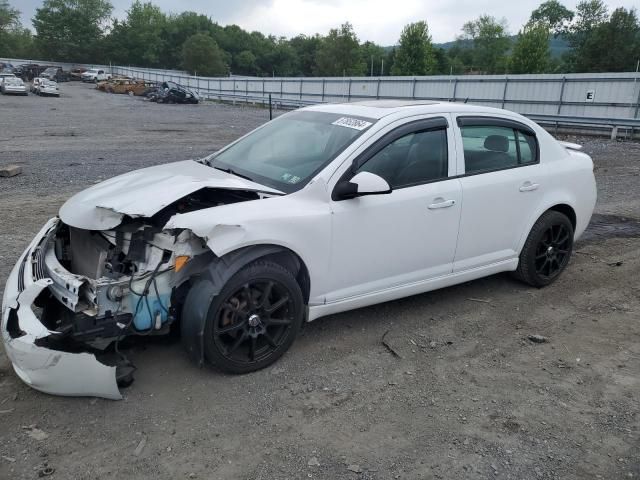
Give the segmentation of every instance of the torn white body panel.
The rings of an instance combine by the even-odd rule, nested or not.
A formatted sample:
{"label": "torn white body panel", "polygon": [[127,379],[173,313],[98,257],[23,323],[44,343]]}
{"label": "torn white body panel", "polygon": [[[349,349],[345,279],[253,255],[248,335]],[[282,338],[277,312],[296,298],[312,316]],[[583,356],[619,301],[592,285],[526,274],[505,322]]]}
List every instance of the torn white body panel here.
{"label": "torn white body panel", "polygon": [[176,215],[170,219],[164,229],[187,229],[206,241],[213,253],[220,257],[234,250],[253,245],[277,245],[289,249],[302,259],[314,281],[311,285],[310,303],[325,303],[322,294],[328,288],[331,278],[328,271],[331,240],[331,213],[329,204],[326,199],[326,184],[321,179],[310,184],[304,189],[289,195],[275,197],[257,201],[232,204]]}
{"label": "torn white body panel", "polygon": [[[26,261],[24,269],[19,267],[53,227],[57,226],[58,219],[53,219],[48,222],[34,239],[10,274],[6,284],[2,307],[1,332],[7,354],[17,375],[31,387],[46,393],[71,396],[97,396],[110,399],[122,399],[116,380],[116,368],[104,365],[98,361],[94,355],[87,353],[71,353],[54,350],[36,345],[37,341],[56,334],[47,329],[39,320],[32,309],[33,302],[43,289],[50,287],[54,282],[50,279],[31,280],[31,263]],[[11,314],[16,325],[9,326]],[[23,278],[19,281],[20,274]]]}
{"label": "torn white body panel", "polygon": [[258,191],[267,193],[278,194],[282,192],[232,175],[191,160],[178,162],[146,168],[115,177],[87,189],[71,197],[60,209],[60,217],[67,225],[88,230],[108,230],[119,225],[125,215],[133,218],[150,217],[177,200],[203,188],[216,188],[230,190]]}
{"label": "torn white body panel", "polygon": [[7,352],[16,373],[25,383],[37,390],[50,394],[68,396],[87,396],[118,400],[122,398],[116,382],[116,367],[111,367],[101,364],[94,355],[87,353],[71,353],[51,350],[43,347],[39,347],[22,338],[8,342]]}

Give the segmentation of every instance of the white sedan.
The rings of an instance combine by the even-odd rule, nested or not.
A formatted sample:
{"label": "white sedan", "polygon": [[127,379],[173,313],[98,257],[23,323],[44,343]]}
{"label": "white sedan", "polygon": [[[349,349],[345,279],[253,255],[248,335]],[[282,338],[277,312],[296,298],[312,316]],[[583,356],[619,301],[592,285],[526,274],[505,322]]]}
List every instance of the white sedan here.
{"label": "white sedan", "polygon": [[9,94],[28,95],[27,88],[23,80],[13,75],[9,76],[3,76],[0,80],[0,92],[3,94]]}
{"label": "white sedan", "polygon": [[269,366],[289,348],[304,321],[509,271],[534,288],[554,282],[569,263],[574,240],[585,230],[597,199],[592,160],[575,145],[558,142],[534,122],[509,111],[451,103],[373,101],[360,103],[314,106],[289,113],[269,122],[209,157],[146,168],[105,181],[72,197],[42,229],[19,260],[8,279],[2,307],[2,334],[7,352],[18,375],[32,387],[49,393],[120,398],[118,383],[129,382],[131,367],[124,359],[116,364],[107,362],[99,352],[128,335],[166,334],[172,324],[179,324],[184,346],[198,365],[208,361],[226,372],[243,373]]}
{"label": "white sedan", "polygon": [[60,95],[58,84],[57,82],[45,78],[40,80],[37,93],[41,96],[54,96],[59,97]]}

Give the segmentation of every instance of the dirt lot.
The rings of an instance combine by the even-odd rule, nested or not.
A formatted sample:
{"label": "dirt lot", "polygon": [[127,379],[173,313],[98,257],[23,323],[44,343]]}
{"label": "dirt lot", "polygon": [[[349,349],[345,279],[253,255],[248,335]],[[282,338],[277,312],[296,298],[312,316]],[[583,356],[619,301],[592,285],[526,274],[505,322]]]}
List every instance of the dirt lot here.
{"label": "dirt lot", "polygon": [[[640,478],[640,228],[620,217],[640,219],[640,144],[579,138],[595,161],[599,188],[596,224],[579,244],[567,272],[553,287],[535,291],[502,274],[451,288],[326,318],[308,325],[289,353],[271,368],[245,376],[226,376],[207,368],[200,370],[189,362],[178,341],[156,339],[136,344],[128,354],[138,368],[134,384],[124,391],[124,401],[47,396],[28,388],[15,376],[5,356],[0,352],[0,479],[32,479],[52,472],[53,479],[385,479],[472,478],[531,479]],[[103,179],[138,167],[201,156],[267,120],[266,110],[216,105],[178,106],[148,104],[140,99],[98,93],[86,85],[62,84],[63,98],[0,97],[0,163],[19,163],[25,170],[21,176],[0,181],[0,289],[23,247],[70,194]],[[545,335],[549,342],[537,344],[526,339],[531,334]]]}

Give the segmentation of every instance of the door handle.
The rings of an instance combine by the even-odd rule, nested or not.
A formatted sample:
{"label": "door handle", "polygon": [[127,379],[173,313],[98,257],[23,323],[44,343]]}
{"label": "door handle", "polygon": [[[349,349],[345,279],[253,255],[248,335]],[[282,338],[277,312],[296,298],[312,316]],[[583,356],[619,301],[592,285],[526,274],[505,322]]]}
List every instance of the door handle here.
{"label": "door handle", "polygon": [[455,200],[445,200],[441,198],[437,198],[435,203],[430,204],[428,207],[430,209],[434,209],[447,208],[452,206],[455,205]]}
{"label": "door handle", "polygon": [[524,192],[533,191],[538,189],[540,185],[536,183],[534,183],[527,181],[522,185],[519,189],[520,192]]}

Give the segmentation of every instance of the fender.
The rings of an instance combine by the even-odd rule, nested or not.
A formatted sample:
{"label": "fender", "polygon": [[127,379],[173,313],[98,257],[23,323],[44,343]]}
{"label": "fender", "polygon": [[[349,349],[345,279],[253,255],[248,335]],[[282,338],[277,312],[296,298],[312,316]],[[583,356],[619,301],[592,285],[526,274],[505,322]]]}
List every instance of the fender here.
{"label": "fender", "polygon": [[576,215],[577,222],[579,221],[578,216],[578,211],[576,208],[575,198],[572,198],[566,195],[558,195],[557,197],[553,197],[549,199],[545,199],[544,203],[541,203],[537,210],[530,216],[527,225],[527,227],[523,232],[519,240],[516,250],[519,256],[531,230],[538,219],[547,211],[558,205],[567,205],[572,208]]}

